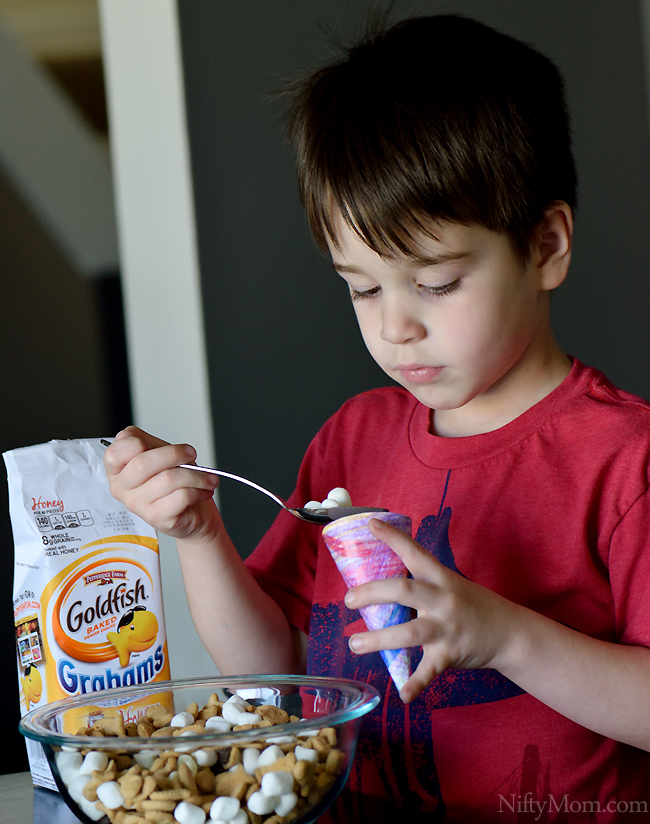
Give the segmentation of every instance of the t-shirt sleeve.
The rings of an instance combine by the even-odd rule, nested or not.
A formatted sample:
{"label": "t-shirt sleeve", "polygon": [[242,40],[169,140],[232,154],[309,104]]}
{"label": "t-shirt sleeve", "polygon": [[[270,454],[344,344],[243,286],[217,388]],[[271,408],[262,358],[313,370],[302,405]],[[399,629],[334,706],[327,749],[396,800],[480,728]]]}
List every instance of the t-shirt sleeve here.
{"label": "t-shirt sleeve", "polygon": [[621,643],[631,645],[640,645],[650,647],[650,491],[647,487],[621,519],[613,533],[610,545],[609,570],[615,614],[617,640]]}

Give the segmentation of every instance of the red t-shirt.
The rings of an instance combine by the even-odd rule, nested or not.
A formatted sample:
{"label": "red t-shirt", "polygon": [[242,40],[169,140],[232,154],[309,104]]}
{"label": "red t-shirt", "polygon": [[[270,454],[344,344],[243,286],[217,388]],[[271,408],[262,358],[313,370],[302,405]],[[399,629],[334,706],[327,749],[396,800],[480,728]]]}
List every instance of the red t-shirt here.
{"label": "red t-shirt", "polygon": [[[322,500],[333,487],[345,486],[356,504],[384,507],[412,517],[414,537],[443,564],[469,579],[590,636],[623,644],[650,646],[650,468],[650,404],[613,387],[602,374],[575,361],[569,375],[557,389],[510,424],[490,433],[455,439],[438,438],[429,433],[429,411],[402,388],[378,389],[352,398],[327,422],[307,450],[290,503],[297,507],[312,499]],[[315,525],[303,524],[283,511],[246,564],[263,588],[279,603],[291,623],[309,634],[308,671],[312,674],[357,678],[377,686],[384,701],[365,718],[346,794],[338,806],[341,821],[394,821],[391,805],[433,821],[444,809],[449,817],[467,821],[617,821],[636,804],[650,811],[650,754],[594,734],[545,706],[494,670],[446,670],[408,707],[401,702],[379,654],[353,655],[346,644],[350,634],[365,627],[359,613],[344,606],[345,586]],[[634,814],[633,821],[650,821],[650,815]]]}

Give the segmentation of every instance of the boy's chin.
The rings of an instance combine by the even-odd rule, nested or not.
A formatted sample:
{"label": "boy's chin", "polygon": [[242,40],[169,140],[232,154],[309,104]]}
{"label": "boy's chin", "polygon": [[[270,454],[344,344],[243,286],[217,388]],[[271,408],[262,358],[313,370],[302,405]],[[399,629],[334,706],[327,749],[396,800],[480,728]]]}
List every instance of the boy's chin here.
{"label": "boy's chin", "polygon": [[405,389],[419,402],[430,409],[444,411],[458,409],[462,407],[473,398],[455,397],[449,390],[438,385],[430,384],[413,384],[405,381],[401,381],[393,376],[391,376],[396,382]]}

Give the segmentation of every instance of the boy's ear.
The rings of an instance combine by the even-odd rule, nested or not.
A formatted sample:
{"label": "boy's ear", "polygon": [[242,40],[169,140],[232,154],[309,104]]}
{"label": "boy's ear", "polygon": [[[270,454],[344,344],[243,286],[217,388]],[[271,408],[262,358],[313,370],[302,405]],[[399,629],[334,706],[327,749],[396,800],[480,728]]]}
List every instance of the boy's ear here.
{"label": "boy's ear", "polygon": [[540,278],[540,289],[545,290],[553,290],[563,282],[567,274],[571,258],[573,234],[573,218],[571,208],[564,202],[559,201],[552,204],[546,211],[540,223],[536,233],[535,250],[536,264]]}

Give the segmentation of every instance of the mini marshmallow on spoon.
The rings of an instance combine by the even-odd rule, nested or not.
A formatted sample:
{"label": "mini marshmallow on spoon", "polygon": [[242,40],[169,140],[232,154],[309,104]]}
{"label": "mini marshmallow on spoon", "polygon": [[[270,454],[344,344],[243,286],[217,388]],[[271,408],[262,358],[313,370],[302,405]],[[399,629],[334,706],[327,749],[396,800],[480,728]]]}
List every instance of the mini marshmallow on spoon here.
{"label": "mini marshmallow on spoon", "polygon": [[[315,518],[319,518],[318,523],[325,523],[354,515],[363,513],[384,512],[388,511],[381,507],[371,507],[367,506],[363,507],[351,507],[335,505],[325,509],[315,510],[304,509],[302,511]],[[322,520],[327,517],[327,521]]]}
{"label": "mini marshmallow on spoon", "polygon": [[315,501],[311,501],[304,505],[304,509],[310,510],[329,509],[336,507],[352,507],[351,498],[347,490],[341,487],[338,487],[331,490],[322,502]]}
{"label": "mini marshmallow on spoon", "polygon": [[386,512],[386,509],[375,507],[352,507],[350,495],[345,488],[337,487],[329,491],[327,496],[322,502],[316,501],[309,501],[300,511],[312,515],[320,521],[324,523],[348,516],[365,512]]}

